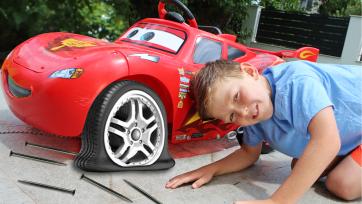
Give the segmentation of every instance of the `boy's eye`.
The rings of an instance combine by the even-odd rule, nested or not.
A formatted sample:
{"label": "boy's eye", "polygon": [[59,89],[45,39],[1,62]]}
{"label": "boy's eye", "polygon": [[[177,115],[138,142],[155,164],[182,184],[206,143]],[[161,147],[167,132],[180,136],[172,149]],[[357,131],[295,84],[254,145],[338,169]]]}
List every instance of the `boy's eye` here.
{"label": "boy's eye", "polygon": [[231,114],[230,115],[230,119],[229,117],[231,123],[232,122],[233,122],[234,117],[234,113],[233,113]]}

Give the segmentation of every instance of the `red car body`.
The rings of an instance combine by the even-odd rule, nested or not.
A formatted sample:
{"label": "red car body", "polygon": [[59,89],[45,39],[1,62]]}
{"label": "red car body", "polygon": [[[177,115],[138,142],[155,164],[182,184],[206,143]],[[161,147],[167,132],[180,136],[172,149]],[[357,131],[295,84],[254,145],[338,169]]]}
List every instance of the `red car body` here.
{"label": "red car body", "polygon": [[[125,80],[134,81],[152,89],[160,98],[166,108],[169,140],[173,143],[210,139],[222,137],[237,127],[232,124],[226,124],[217,120],[204,122],[199,119],[191,96],[189,92],[190,80],[193,74],[203,67],[205,63],[195,63],[195,52],[200,39],[212,40],[221,46],[221,59],[230,59],[230,47],[243,52],[242,56],[231,59],[238,62],[248,62],[261,69],[282,62],[279,57],[295,57],[312,61],[316,61],[318,54],[318,50],[314,48],[305,48],[295,51],[286,51],[272,52],[249,48],[235,41],[236,37],[228,34],[222,34],[216,35],[199,29],[186,24],[163,19],[156,19],[150,18],[139,21],[114,42],[109,42],[86,36],[63,32],[42,34],[34,37],[22,43],[11,52],[2,65],[2,86],[7,103],[14,114],[28,124],[43,131],[58,135],[70,137],[80,136],[84,128],[89,111],[97,97],[112,83]],[[141,32],[145,29],[150,30],[161,37],[159,41],[150,42],[129,37],[132,33],[132,29]],[[51,78],[52,74],[60,70],[64,70],[78,67],[79,73],[73,78]],[[162,42],[162,38],[168,40]]]}
{"label": "red car body", "polygon": [[[87,113],[92,103],[102,90],[111,83],[118,80],[134,80],[144,84],[156,91],[166,104],[168,123],[172,125],[171,141],[175,143],[190,140],[208,139],[215,138],[217,134],[223,136],[234,127],[214,121],[203,123],[197,118],[189,93],[182,100],[179,96],[180,80],[181,75],[179,70],[183,68],[186,78],[191,79],[193,73],[200,69],[204,64],[194,64],[192,57],[197,38],[202,37],[213,39],[223,44],[222,58],[227,60],[227,46],[231,45],[247,53],[234,61],[244,62],[256,57],[257,54],[241,44],[235,42],[222,35],[218,36],[189,26],[162,19],[145,19],[135,24],[151,24],[167,26],[185,31],[188,39],[177,54],[173,54],[152,48],[123,41],[119,38],[113,43],[85,36],[68,33],[50,33],[37,36],[26,41],[14,49],[2,65],[2,83],[7,103],[16,116],[27,123],[41,130],[61,136],[79,136],[83,129]],[[84,73],[75,83],[66,79],[53,79],[48,77],[55,71],[64,68],[71,68],[80,67],[84,69]],[[7,81],[9,76],[20,86],[32,91],[31,97],[17,99],[10,93]],[[94,43],[94,46],[77,47],[62,45],[62,40],[75,39],[81,42]],[[157,64],[153,62],[129,55],[139,53],[159,56],[160,60]],[[268,59],[264,59],[270,61],[262,61],[268,65],[274,64]],[[59,47],[58,51],[48,51],[55,47]],[[183,106],[179,109],[178,102],[183,101]],[[204,136],[191,137],[201,132]],[[186,139],[177,139],[177,135]],[[311,56],[318,56],[316,52]]]}

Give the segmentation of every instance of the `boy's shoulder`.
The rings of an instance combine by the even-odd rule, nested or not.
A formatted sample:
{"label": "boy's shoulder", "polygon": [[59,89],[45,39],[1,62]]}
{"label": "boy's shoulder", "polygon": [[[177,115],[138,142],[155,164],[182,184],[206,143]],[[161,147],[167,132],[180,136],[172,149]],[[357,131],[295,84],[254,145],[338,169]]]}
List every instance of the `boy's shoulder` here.
{"label": "boy's shoulder", "polygon": [[269,79],[269,81],[273,81],[275,85],[276,84],[284,84],[292,81],[301,77],[315,77],[316,75],[313,67],[318,66],[314,63],[309,62],[305,61],[291,61],[293,62],[288,62],[266,69],[263,73],[263,75]]}
{"label": "boy's shoulder", "polygon": [[310,73],[311,69],[315,68],[313,67],[319,66],[315,63],[314,63],[307,61],[294,61],[290,62],[284,63],[272,68],[273,70],[281,72],[279,73],[282,74],[290,74],[297,75]]}

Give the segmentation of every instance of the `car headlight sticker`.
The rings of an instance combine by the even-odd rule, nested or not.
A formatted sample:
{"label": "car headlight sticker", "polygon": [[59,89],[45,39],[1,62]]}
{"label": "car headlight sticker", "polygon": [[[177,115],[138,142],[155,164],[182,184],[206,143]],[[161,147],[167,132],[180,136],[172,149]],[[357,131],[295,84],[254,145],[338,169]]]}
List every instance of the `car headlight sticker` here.
{"label": "car headlight sticker", "polygon": [[82,75],[83,71],[83,69],[79,68],[71,68],[67,69],[59,70],[53,73],[48,77],[51,78],[59,78],[70,79],[74,79],[78,78]]}

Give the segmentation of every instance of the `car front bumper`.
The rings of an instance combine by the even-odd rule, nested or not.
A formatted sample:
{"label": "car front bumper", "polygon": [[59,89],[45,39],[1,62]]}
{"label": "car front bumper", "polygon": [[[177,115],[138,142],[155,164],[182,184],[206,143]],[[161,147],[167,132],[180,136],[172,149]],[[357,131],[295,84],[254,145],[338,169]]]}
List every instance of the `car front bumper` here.
{"label": "car front bumper", "polygon": [[20,119],[26,123],[36,128],[44,131],[50,133],[63,136],[78,136],[81,134],[87,114],[93,100],[82,95],[82,90],[78,88],[76,80],[72,79],[54,79],[48,78],[49,73],[37,73],[22,66],[12,61],[8,60],[4,64],[2,70],[2,86],[5,98],[11,111]]}

